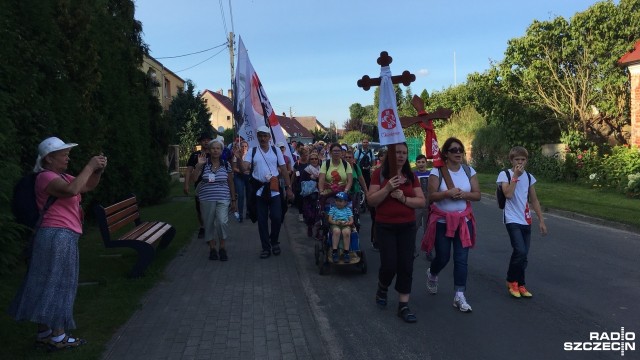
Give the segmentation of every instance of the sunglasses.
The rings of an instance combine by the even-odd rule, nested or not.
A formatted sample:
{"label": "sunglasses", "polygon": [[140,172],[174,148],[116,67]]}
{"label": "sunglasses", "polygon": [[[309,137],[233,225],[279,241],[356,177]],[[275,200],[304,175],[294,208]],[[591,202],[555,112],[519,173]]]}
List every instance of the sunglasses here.
{"label": "sunglasses", "polygon": [[452,153],[464,153],[464,150],[462,148],[458,147],[452,147],[454,148],[449,148],[447,152]]}

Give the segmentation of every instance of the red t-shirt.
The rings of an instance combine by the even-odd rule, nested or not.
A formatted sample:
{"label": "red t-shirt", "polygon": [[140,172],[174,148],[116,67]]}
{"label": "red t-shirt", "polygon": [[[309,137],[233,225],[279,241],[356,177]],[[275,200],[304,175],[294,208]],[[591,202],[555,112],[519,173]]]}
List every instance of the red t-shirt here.
{"label": "red t-shirt", "polygon": [[[415,210],[401,203],[399,200],[395,199],[388,195],[376,208],[375,222],[384,223],[406,223],[415,221]],[[404,183],[399,187],[403,192],[406,197],[414,197],[415,195],[414,188],[420,188],[420,184],[417,178],[414,175],[413,183]],[[371,175],[371,185],[380,185],[380,188],[384,187],[389,180],[384,178],[382,184],[380,184],[380,176],[381,168],[377,168]]]}

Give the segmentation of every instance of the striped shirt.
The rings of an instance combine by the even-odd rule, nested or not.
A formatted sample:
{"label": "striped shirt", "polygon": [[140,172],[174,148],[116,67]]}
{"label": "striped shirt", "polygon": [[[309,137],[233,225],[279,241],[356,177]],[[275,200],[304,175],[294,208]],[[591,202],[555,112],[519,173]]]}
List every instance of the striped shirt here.
{"label": "striped shirt", "polygon": [[228,178],[232,172],[232,168],[228,162],[224,162],[225,167],[224,168],[221,160],[221,166],[212,169],[212,165],[209,161],[205,164],[202,176],[202,180],[199,184],[197,190],[198,196],[201,201],[206,201],[231,200],[231,192],[228,183]]}

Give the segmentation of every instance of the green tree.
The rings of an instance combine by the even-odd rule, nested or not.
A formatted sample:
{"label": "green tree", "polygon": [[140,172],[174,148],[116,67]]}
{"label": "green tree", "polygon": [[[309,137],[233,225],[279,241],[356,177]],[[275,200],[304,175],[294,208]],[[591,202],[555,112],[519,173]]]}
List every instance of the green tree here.
{"label": "green tree", "polygon": [[[173,133],[177,137],[171,140],[177,143],[179,142],[178,137],[186,132],[192,132],[196,134],[203,132],[213,133],[213,128],[210,122],[211,113],[209,113],[206,104],[199,93],[195,94],[195,84],[190,80],[186,80],[184,89],[179,89],[177,94],[173,99],[166,114]],[[197,134],[191,141],[192,145],[196,144]],[[185,129],[188,123],[191,128]]]}
{"label": "green tree", "polygon": [[585,11],[576,14],[569,21],[560,16],[548,21],[534,21],[527,30],[524,37],[509,40],[503,63],[498,64],[499,74],[503,82],[503,89],[525,102],[534,104],[552,111],[562,130],[580,130],[586,135],[603,139],[610,138],[623,143],[622,127],[628,123],[628,76],[625,70],[617,65],[618,58],[631,48],[640,33],[640,0],[620,0],[618,7],[611,1],[598,2]]}
{"label": "green tree", "polygon": [[367,110],[359,103],[354,103],[349,107],[350,119],[354,119],[363,120],[367,115]]}
{"label": "green tree", "polygon": [[311,131],[311,132],[313,136],[313,141],[316,142],[322,140],[324,140],[327,135],[327,132],[322,130],[322,129],[317,128]]}

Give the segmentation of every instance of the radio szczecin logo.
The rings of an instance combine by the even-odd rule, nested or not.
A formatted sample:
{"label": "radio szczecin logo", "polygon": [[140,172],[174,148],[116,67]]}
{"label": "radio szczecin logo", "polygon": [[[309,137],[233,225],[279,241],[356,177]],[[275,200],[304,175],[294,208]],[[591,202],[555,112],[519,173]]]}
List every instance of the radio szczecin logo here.
{"label": "radio szczecin logo", "polygon": [[625,355],[625,351],[635,351],[635,332],[625,332],[624,327],[623,326],[619,332],[589,332],[589,341],[577,342],[564,342],[564,351],[620,351],[622,357]]}

